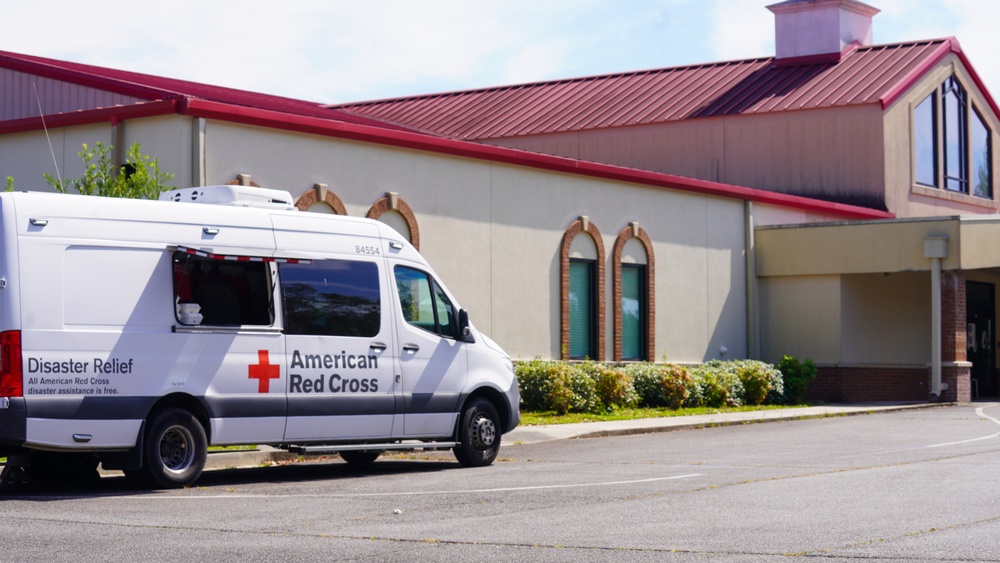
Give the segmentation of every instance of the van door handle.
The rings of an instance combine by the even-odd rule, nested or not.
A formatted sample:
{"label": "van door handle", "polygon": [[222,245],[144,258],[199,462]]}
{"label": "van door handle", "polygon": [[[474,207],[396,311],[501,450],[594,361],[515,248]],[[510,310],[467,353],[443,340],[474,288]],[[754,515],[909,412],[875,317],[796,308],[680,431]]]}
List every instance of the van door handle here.
{"label": "van door handle", "polygon": [[376,350],[379,351],[385,351],[387,347],[386,344],[379,342],[374,342],[370,344],[370,349]]}
{"label": "van door handle", "polygon": [[402,348],[404,352],[408,352],[415,353],[419,350],[419,346],[415,344],[405,344]]}

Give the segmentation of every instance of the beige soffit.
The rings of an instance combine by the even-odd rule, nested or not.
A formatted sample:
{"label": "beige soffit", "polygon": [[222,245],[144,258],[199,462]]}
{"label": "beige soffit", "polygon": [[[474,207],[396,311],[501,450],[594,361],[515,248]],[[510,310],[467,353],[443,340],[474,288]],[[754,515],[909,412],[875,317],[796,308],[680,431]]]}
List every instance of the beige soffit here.
{"label": "beige soffit", "polygon": [[757,273],[759,277],[884,273],[931,270],[931,260],[925,256],[925,239],[947,237],[947,256],[941,264],[944,270],[1000,267],[1000,218],[960,217],[932,218],[759,227],[755,233],[756,261]]}

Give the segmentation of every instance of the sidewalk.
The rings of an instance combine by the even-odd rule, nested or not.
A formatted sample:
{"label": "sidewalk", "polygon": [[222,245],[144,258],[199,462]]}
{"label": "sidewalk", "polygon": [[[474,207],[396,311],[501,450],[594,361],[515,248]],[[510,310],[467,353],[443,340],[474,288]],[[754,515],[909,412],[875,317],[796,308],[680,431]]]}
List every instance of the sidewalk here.
{"label": "sidewalk", "polygon": [[[864,403],[743,412],[616,421],[530,426],[520,426],[503,437],[502,446],[523,445],[575,438],[588,438],[627,435],[754,423],[879,413],[898,410],[926,408],[950,405],[952,403]],[[205,470],[260,466],[269,463],[287,462],[297,460],[299,455],[264,446],[255,451],[227,452],[213,452],[208,455]]]}

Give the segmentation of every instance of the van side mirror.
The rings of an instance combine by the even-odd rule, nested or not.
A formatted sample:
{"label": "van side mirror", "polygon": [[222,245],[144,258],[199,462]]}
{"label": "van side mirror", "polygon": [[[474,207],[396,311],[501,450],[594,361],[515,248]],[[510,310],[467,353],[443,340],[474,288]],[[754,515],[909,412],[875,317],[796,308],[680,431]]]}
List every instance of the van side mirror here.
{"label": "van side mirror", "polygon": [[462,309],[459,311],[458,326],[458,331],[457,340],[468,343],[475,343],[475,339],[471,331],[468,314],[466,310]]}

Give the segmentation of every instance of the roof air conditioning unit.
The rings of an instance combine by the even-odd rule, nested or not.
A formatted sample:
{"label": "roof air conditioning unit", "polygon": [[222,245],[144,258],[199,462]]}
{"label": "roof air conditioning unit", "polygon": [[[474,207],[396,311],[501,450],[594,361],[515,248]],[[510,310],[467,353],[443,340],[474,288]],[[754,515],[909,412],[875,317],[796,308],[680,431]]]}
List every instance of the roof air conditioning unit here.
{"label": "roof air conditioning unit", "polygon": [[237,185],[217,185],[169,190],[160,194],[159,200],[168,201],[225,205],[241,207],[253,207],[275,209],[295,210],[293,197],[288,191]]}

